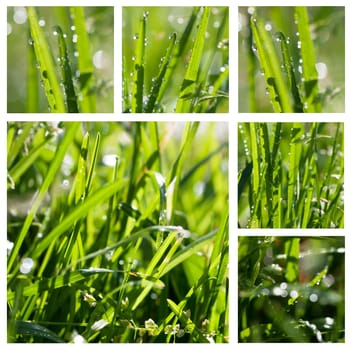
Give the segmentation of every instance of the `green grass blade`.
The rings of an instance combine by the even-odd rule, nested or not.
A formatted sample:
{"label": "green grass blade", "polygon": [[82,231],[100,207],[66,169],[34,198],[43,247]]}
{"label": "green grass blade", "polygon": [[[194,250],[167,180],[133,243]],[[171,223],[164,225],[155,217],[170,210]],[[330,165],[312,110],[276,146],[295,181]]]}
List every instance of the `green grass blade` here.
{"label": "green grass blade", "polygon": [[200,19],[199,25],[194,44],[192,48],[192,52],[188,67],[185,76],[178,99],[176,108],[176,112],[180,112],[191,111],[189,98],[193,98],[192,97],[196,91],[196,84],[205,42],[207,27],[208,22],[210,13],[210,7],[204,7],[202,15]]}
{"label": "green grass blade", "polygon": [[58,42],[59,50],[59,59],[61,70],[63,86],[64,86],[65,94],[67,105],[67,111],[70,113],[79,113],[78,108],[77,99],[74,87],[73,80],[72,72],[67,50],[64,36],[62,30],[60,26],[55,26],[55,33],[57,33]]}
{"label": "green grass blade", "polygon": [[153,79],[151,90],[145,110],[146,113],[152,113],[154,110],[155,104],[157,105],[160,101],[159,94],[169,63],[170,63],[175,44],[176,40],[176,33],[172,33],[170,37],[170,42],[167,48],[166,53],[162,60],[161,66],[157,77]]}
{"label": "green grass blade", "polygon": [[65,232],[72,227],[72,223],[80,219],[85,217],[92,208],[99,203],[106,201],[116,192],[120,189],[122,183],[118,182],[106,186],[97,191],[93,194],[89,196],[86,200],[78,205],[70,214],[65,217],[63,221],[59,224],[46,236],[38,243],[34,249],[33,254],[33,258],[37,258],[43,251],[49,247],[51,243],[59,238]]}
{"label": "green grass blade", "polygon": [[304,98],[304,110],[307,112],[321,112],[321,105],[319,96],[318,79],[318,74],[316,68],[316,64],[314,48],[309,26],[308,15],[306,7],[299,6],[295,8],[295,18],[297,25],[299,36],[299,40],[298,47],[300,47],[302,62],[304,82],[303,83],[305,95]]}
{"label": "green grass blade", "polygon": [[298,265],[300,254],[300,238],[290,238],[292,239],[287,239],[284,244],[284,246],[286,257],[285,276],[286,280],[290,283],[296,283],[298,282],[299,274],[299,263]]}
{"label": "green grass blade", "polygon": [[[26,113],[35,113],[38,111],[39,97],[38,91],[39,91],[38,75],[38,71],[36,67],[36,60],[35,51],[33,45],[29,45],[27,52],[27,85],[26,108]],[[30,37],[30,32],[29,34],[29,42],[32,43],[32,39]]]}
{"label": "green grass blade", "polygon": [[34,42],[34,48],[37,60],[40,67],[41,78],[43,82],[44,87],[50,110],[55,113],[64,113],[66,110],[59,83],[49,47],[42,30],[39,24],[39,20],[36,11],[34,7],[28,6],[27,8],[28,20],[32,38]]}
{"label": "green grass blade", "polygon": [[78,66],[79,74],[80,92],[79,101],[80,111],[84,113],[96,113],[96,101],[95,94],[90,92],[94,87],[95,82],[94,75],[94,68],[91,53],[89,37],[86,28],[84,8],[75,6],[70,8],[70,10],[78,39],[76,45],[78,56]]}
{"label": "green grass blade", "polygon": [[23,242],[26,236],[34,218],[36,213],[50,186],[53,181],[55,176],[61,165],[63,159],[65,155],[68,148],[72,143],[76,133],[79,127],[79,123],[72,123],[67,126],[65,135],[62,140],[57,149],[54,160],[52,162],[45,178],[40,188],[38,193],[33,202],[33,204],[26,218],[22,228],[17,238],[8,260],[7,271],[11,271],[13,265],[18,255]]}
{"label": "green grass blade", "polygon": [[139,27],[139,33],[134,36],[135,43],[134,70],[133,74],[134,78],[132,93],[132,101],[131,105],[132,113],[139,113],[143,112],[143,99],[144,79],[145,49],[146,29],[146,25],[148,14],[146,11],[143,16],[140,20]]}
{"label": "green grass blade", "polygon": [[29,336],[33,337],[37,337],[41,340],[43,338],[50,342],[55,343],[64,343],[64,340],[62,339],[53,332],[47,328],[41,325],[29,322],[20,321],[16,321],[16,334],[26,335]]}
{"label": "green grass blade", "polygon": [[281,70],[281,66],[275,49],[271,35],[266,30],[264,24],[260,19],[251,16],[251,26],[261,66],[264,73],[266,85],[269,92],[271,101],[275,112],[284,112],[288,113],[293,112],[293,108],[290,93],[286,86]]}

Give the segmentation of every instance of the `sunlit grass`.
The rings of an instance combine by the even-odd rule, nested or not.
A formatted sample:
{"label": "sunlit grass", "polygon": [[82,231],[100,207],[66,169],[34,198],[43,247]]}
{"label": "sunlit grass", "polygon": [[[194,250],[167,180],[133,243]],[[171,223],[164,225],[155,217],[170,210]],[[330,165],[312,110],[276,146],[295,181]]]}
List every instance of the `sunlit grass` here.
{"label": "sunlit grass", "polygon": [[13,123],[8,123],[7,158],[8,176],[8,259],[7,264],[8,342],[78,342],[83,340],[90,343],[163,342],[228,342],[228,288],[228,139],[226,123],[35,123]]}

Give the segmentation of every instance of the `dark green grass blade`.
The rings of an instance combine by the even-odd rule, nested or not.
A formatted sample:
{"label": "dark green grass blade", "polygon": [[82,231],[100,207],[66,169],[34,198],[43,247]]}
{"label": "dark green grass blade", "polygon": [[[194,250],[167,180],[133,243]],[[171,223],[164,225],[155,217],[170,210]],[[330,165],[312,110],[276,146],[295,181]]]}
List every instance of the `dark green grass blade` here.
{"label": "dark green grass blade", "polygon": [[78,113],[77,99],[74,87],[71,67],[69,59],[66,45],[64,36],[62,30],[60,26],[55,26],[55,32],[57,33],[59,50],[59,59],[61,70],[63,86],[64,86],[66,101],[67,105],[67,109],[69,113]]}
{"label": "dark green grass blade", "polygon": [[158,75],[153,81],[150,94],[148,100],[145,110],[146,113],[152,113],[156,104],[159,104],[160,101],[159,94],[161,87],[162,84],[164,80],[165,74],[169,65],[174,49],[174,47],[176,39],[176,33],[173,33],[170,38],[170,42],[168,47],[167,48],[165,56],[162,58],[162,62]]}
{"label": "dark green grass blade", "polygon": [[319,96],[318,79],[318,74],[316,68],[316,63],[313,42],[311,37],[307,9],[308,8],[300,6],[295,8],[295,18],[297,25],[299,36],[299,43],[302,61],[304,82],[303,83],[305,96],[304,97],[304,110],[307,112],[321,112],[321,105]]}
{"label": "dark green grass blade", "polygon": [[185,112],[191,111],[191,99],[196,92],[196,84],[202,56],[206,35],[207,26],[209,18],[210,12],[210,7],[204,7],[202,15],[200,19],[198,30],[195,39],[194,44],[192,48],[192,52],[188,67],[185,76],[178,99],[176,108],[176,112],[180,113]]}
{"label": "dark green grass blade", "polygon": [[41,325],[29,322],[20,321],[16,321],[16,334],[24,335],[34,337],[35,339],[38,338],[41,340],[43,338],[52,343],[64,343],[64,340],[62,339],[53,332],[47,328]]}
{"label": "dark green grass blade", "polygon": [[143,16],[140,20],[139,27],[139,33],[134,36],[135,44],[134,69],[133,73],[134,79],[132,93],[132,101],[131,105],[132,113],[139,113],[143,112],[143,97],[144,81],[145,49],[146,29],[146,25],[148,14],[146,11]]}
{"label": "dark green grass blade", "polygon": [[34,7],[27,7],[28,20],[32,38],[34,42],[34,48],[37,60],[40,68],[41,76],[51,112],[60,113],[66,112],[65,106],[59,83],[49,47],[42,30],[39,24],[39,20],[36,11]]}
{"label": "dark green grass blade", "polygon": [[95,82],[94,75],[94,69],[90,47],[90,40],[86,28],[84,11],[83,7],[70,7],[72,19],[78,39],[76,46],[78,54],[78,68],[79,72],[80,94],[79,104],[81,113],[96,113],[96,101],[95,94],[90,92],[93,90]]}

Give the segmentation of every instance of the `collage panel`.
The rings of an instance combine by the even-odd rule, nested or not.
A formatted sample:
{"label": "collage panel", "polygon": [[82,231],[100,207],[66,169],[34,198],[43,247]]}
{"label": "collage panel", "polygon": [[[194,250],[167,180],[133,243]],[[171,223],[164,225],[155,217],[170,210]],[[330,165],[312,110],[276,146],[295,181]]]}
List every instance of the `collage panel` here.
{"label": "collage panel", "polygon": [[7,263],[8,342],[106,343],[227,343],[229,335],[229,246],[228,123],[217,122],[7,122],[8,171],[7,194]]}
{"label": "collage panel", "polygon": [[238,228],[314,228],[337,229],[344,227],[344,123],[338,122],[323,123],[281,122],[272,123],[258,122],[238,123]]}
{"label": "collage panel", "polygon": [[240,343],[345,343],[345,237],[339,236],[308,237],[290,236],[238,236],[238,286],[239,290],[238,305],[238,337]]}
{"label": "collage panel", "polygon": [[7,7],[7,113],[113,113],[114,106],[114,7],[87,7],[73,6],[69,7],[59,6],[41,7],[28,6],[24,7]]}
{"label": "collage panel", "polygon": [[123,71],[123,104],[122,108],[124,113],[229,113],[229,7],[204,6],[190,7],[179,6],[175,7],[142,7],[134,6],[132,7],[123,7],[122,49]]}
{"label": "collage panel", "polygon": [[315,6],[311,7],[301,6],[258,6],[256,7],[239,7],[239,44],[238,48],[239,70],[238,84],[239,92],[239,112],[244,113],[345,113],[345,6]]}

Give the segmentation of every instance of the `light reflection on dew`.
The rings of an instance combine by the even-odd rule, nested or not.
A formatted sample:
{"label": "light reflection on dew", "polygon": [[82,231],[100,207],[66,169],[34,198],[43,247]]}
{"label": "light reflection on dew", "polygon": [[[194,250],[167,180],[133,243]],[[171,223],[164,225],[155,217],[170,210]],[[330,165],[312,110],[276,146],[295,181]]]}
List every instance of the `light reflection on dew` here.
{"label": "light reflection on dew", "polygon": [[15,7],[14,12],[13,19],[15,23],[19,24],[23,24],[26,22],[27,18],[27,13],[25,7]]}
{"label": "light reflection on dew", "polygon": [[114,167],[116,163],[117,159],[118,158],[116,154],[108,154],[104,155],[102,160],[105,165],[110,167]]}
{"label": "light reflection on dew", "polygon": [[309,300],[313,303],[314,303],[318,301],[318,295],[316,293],[312,293],[311,295],[310,293]]}
{"label": "light reflection on dew", "polygon": [[34,265],[34,261],[30,258],[27,257],[22,260],[20,267],[20,272],[24,274],[29,274],[32,269]]}

